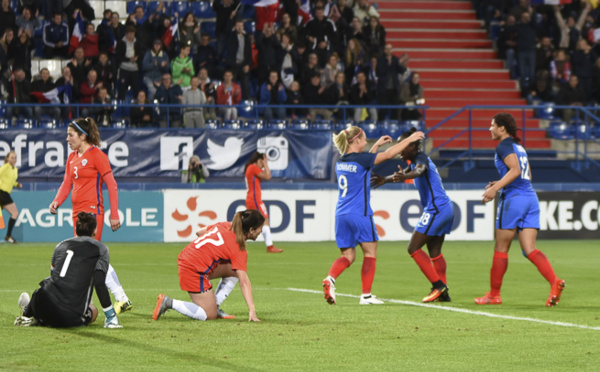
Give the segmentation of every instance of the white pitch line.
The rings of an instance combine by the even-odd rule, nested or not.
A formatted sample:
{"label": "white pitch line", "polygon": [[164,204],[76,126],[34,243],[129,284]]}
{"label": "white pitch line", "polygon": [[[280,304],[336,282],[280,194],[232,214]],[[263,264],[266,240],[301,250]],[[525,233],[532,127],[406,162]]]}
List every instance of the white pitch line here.
{"label": "white pitch line", "polygon": [[[545,324],[566,327],[579,328],[600,331],[600,327],[595,327],[570,323],[549,321],[532,318],[503,315],[470,310],[459,308],[422,303],[392,299],[387,299],[379,298],[387,302],[402,304],[412,306],[431,308],[435,309],[468,314],[484,316],[494,318],[499,318],[513,320],[519,320]],[[309,289],[292,288],[288,288],[288,290],[292,291],[308,293],[323,294],[323,292]],[[347,294],[336,293],[336,296],[355,298],[360,298],[360,296]]]}

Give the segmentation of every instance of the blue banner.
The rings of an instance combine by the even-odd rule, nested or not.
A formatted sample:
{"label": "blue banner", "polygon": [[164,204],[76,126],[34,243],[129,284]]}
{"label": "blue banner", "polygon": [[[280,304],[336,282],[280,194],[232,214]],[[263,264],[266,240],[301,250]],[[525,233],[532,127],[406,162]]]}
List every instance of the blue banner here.
{"label": "blue banner", "polygon": [[[182,170],[187,168],[191,155],[198,155],[213,177],[241,177],[244,173],[244,164],[255,150],[268,154],[269,163],[273,177],[313,179],[329,179],[331,175],[334,150],[330,131],[210,130],[188,129],[175,130],[159,129],[148,130],[142,129],[131,129],[125,130],[108,129],[99,131],[103,140],[101,148],[107,153],[115,177],[179,178]],[[40,129],[18,130],[8,129],[0,131],[0,160],[12,149],[16,151],[20,177],[34,177],[40,180],[63,178],[66,160],[70,151],[66,141],[66,129]]]}

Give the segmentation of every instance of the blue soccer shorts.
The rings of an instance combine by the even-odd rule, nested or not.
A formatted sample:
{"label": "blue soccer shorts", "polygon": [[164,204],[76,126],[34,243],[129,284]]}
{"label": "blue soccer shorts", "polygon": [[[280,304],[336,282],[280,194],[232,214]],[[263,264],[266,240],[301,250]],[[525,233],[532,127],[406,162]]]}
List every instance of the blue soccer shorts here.
{"label": "blue soccer shorts", "polygon": [[498,205],[496,217],[496,229],[504,229],[511,230],[517,228],[519,231],[526,228],[540,229],[540,211],[538,199],[536,193],[527,193],[508,196],[501,195]]}
{"label": "blue soccer shorts", "polygon": [[415,228],[415,231],[430,236],[442,236],[450,233],[452,228],[454,219],[453,206],[451,202],[440,208],[439,207],[437,212],[434,210],[425,210]]}
{"label": "blue soccer shorts", "polygon": [[379,241],[374,221],[372,216],[367,216],[352,214],[345,214],[343,215],[336,215],[335,224],[336,243],[339,248],[351,248],[356,247],[359,243]]}

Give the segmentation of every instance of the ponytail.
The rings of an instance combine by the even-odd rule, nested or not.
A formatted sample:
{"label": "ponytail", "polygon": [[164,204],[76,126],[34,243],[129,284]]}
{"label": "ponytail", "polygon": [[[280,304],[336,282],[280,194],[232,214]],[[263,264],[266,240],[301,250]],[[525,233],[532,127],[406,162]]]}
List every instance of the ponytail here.
{"label": "ponytail", "polygon": [[264,224],[265,219],[258,211],[254,210],[247,210],[245,211],[236,213],[232,221],[231,230],[235,233],[236,237],[236,242],[239,246],[239,249],[242,251],[246,250],[246,245],[247,235],[250,229],[257,229]]}
{"label": "ponytail", "polygon": [[334,144],[338,150],[342,155],[346,153],[349,145],[351,143],[362,134],[362,129],[358,127],[353,126],[341,131],[337,135],[333,133],[333,138]]}

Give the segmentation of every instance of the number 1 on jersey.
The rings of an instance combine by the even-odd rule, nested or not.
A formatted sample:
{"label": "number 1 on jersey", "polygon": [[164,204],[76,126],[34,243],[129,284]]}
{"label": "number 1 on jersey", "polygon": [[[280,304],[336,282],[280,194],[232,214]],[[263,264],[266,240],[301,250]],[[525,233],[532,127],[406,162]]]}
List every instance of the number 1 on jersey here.
{"label": "number 1 on jersey", "polygon": [[66,274],[72,258],[74,254],[75,253],[71,250],[66,250],[67,256],[64,262],[59,275],[61,277],[65,277]]}

